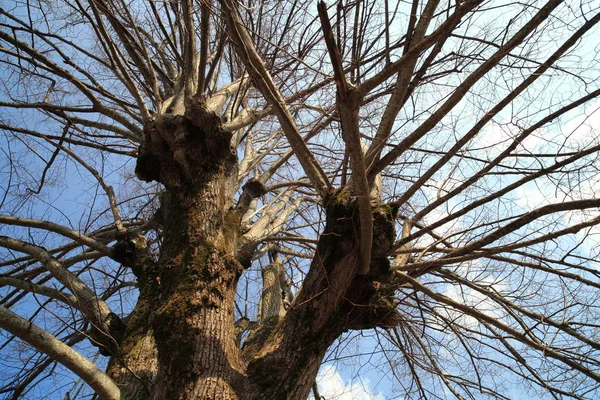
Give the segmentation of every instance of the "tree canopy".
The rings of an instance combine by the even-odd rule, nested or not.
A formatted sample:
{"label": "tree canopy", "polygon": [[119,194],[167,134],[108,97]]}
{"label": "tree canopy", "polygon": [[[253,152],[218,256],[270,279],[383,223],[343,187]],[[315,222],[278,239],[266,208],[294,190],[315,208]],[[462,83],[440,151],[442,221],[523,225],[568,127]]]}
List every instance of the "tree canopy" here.
{"label": "tree canopy", "polygon": [[390,398],[512,398],[525,393],[536,398],[595,398],[600,395],[600,236],[599,4],[595,1],[414,0],[410,1],[200,0],[29,0],[0,7],[0,329],[0,398],[244,399],[324,398],[317,374],[323,362],[357,376],[378,372],[384,376],[380,389]]}

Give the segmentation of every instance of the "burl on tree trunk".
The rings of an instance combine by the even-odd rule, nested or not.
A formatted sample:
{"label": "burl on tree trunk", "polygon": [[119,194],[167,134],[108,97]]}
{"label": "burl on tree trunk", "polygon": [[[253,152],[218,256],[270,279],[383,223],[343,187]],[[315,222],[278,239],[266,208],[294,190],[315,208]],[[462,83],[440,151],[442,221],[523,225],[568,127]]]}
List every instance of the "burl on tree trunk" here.
{"label": "burl on tree trunk", "polygon": [[234,318],[234,299],[237,281],[244,269],[238,258],[237,236],[244,209],[233,202],[237,183],[237,157],[230,144],[232,135],[222,129],[218,118],[197,105],[184,115],[162,115],[145,128],[145,142],[140,148],[136,173],[141,180],[161,182],[165,187],[156,221],[162,225],[162,243],[158,260],[154,261],[147,253],[144,240],[125,238],[119,242],[122,262],[131,267],[139,282],[139,299],[130,317],[117,354],[112,357],[107,373],[119,384],[124,399],[306,399],[328,348],[345,330],[392,326],[398,323],[398,315],[390,299],[395,287],[390,282],[388,254],[395,235],[393,222],[396,211],[385,206],[374,206],[374,242],[370,275],[358,275],[360,233],[356,199],[348,188],[332,191],[324,201],[327,216],[326,227],[320,238],[312,265],[300,291],[287,311],[265,315],[241,348],[237,339]]}

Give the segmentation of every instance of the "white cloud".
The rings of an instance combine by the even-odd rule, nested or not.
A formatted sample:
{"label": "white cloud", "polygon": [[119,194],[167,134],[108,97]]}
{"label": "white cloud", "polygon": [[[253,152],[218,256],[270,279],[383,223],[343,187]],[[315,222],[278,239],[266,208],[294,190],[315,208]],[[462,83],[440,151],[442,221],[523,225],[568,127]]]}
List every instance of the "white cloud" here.
{"label": "white cloud", "polygon": [[[529,183],[521,187],[516,190],[517,196],[516,204],[524,211],[530,211],[543,206],[564,201],[569,201],[600,198],[600,180],[596,177],[579,183],[573,189],[567,186],[568,182],[560,182],[556,184],[546,179],[541,179],[536,183]],[[597,225],[577,232],[577,240],[582,241],[581,248],[587,251],[589,255],[594,255],[594,249],[600,248],[600,225]],[[589,209],[568,211],[564,213],[562,219],[564,226],[555,228],[563,228],[585,222],[600,216],[600,211],[594,207]]]}
{"label": "white cloud", "polygon": [[546,179],[541,179],[535,182],[530,182],[520,187],[515,190],[517,205],[524,211],[530,211],[537,208],[554,203],[560,202],[560,198],[557,195],[554,185]]}
{"label": "white cloud", "polygon": [[[460,287],[456,285],[448,285],[444,293],[444,295],[457,302],[463,304],[488,316],[501,321],[505,322],[505,313],[501,306],[487,296],[481,293],[466,287]],[[471,329],[475,329],[479,324],[476,319],[458,310],[447,309],[448,316],[455,320],[460,324]],[[493,281],[491,278],[480,280],[480,283],[490,286],[490,290],[493,290],[499,293],[508,286],[505,281]]]}
{"label": "white cloud", "polygon": [[568,121],[561,131],[565,145],[569,147],[576,148],[587,145],[596,141],[598,133],[598,127],[600,124],[600,101],[598,101],[586,108],[586,113],[576,116]]}
{"label": "white cloud", "polygon": [[[577,234],[577,240],[581,242],[581,246],[593,259],[598,254],[598,250],[600,247],[600,225],[593,225],[593,226],[580,230]],[[600,217],[600,211],[597,209],[588,209],[584,210],[577,210],[566,213],[565,218],[567,225],[573,225],[589,221],[589,220]],[[597,261],[592,264],[594,268],[598,269],[600,265]]]}
{"label": "white cloud", "polygon": [[[328,400],[384,400],[384,396],[380,393],[376,394],[372,393],[369,380],[365,378],[349,381],[345,381],[333,365],[324,365],[320,370],[317,379],[317,383],[320,395]],[[314,396],[310,395],[309,400],[314,400]]]}
{"label": "white cloud", "polygon": [[[472,147],[481,149],[487,153],[490,158],[498,156],[502,152],[509,146],[513,144],[514,140],[522,134],[522,130],[515,125],[510,123],[510,121],[505,121],[502,123],[493,122],[487,125],[477,137],[473,140]],[[542,128],[537,131],[532,133],[525,138],[516,149],[517,152],[536,152],[547,143],[548,137],[548,133]]]}

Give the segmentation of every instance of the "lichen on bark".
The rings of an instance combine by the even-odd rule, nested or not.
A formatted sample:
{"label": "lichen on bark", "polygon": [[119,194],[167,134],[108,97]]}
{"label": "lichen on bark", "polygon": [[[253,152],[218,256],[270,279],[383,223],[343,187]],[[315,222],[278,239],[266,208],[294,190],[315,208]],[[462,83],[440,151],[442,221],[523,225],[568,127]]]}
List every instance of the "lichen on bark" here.
{"label": "lichen on bark", "polygon": [[[233,189],[237,184],[236,160],[229,148],[228,138],[216,124],[199,127],[194,119],[179,115],[159,118],[153,125],[146,127],[147,142],[139,149],[138,166],[151,178],[164,184],[166,189],[161,196],[162,243],[160,256],[154,267],[141,274],[141,293],[149,295],[140,297],[123,348],[131,359],[150,334],[155,343],[157,372],[152,381],[153,398],[300,398],[307,395],[328,347],[345,330],[387,326],[394,321],[387,283],[390,276],[387,255],[395,236],[394,221],[396,209],[377,203],[372,206],[375,238],[369,275],[359,275],[360,221],[356,195],[348,188],[331,191],[325,199],[326,226],[319,239],[313,264],[300,292],[287,313],[283,308],[280,289],[275,291],[279,302],[265,304],[266,308],[280,311],[266,314],[241,351],[234,324],[233,305],[237,281],[243,270],[236,249],[242,215],[252,197],[264,194],[265,187],[259,182],[249,182],[236,207]],[[268,269],[265,282],[277,289],[278,274]],[[150,169],[144,165],[149,159],[153,163]]]}

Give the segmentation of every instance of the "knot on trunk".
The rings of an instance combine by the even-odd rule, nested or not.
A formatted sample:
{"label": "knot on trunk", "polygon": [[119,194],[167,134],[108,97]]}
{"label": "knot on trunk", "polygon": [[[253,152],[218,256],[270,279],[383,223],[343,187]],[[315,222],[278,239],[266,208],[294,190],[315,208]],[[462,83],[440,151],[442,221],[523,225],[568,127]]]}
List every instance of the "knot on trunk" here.
{"label": "knot on trunk", "polygon": [[119,354],[119,347],[125,335],[126,330],[126,326],[120,318],[115,313],[110,313],[103,323],[102,327],[96,326],[92,327],[90,334],[91,343],[99,348],[99,354],[106,356],[114,356]]}
{"label": "knot on trunk", "polygon": [[337,316],[343,324],[344,330],[357,330],[378,328],[392,328],[398,325],[401,321],[401,315],[397,309],[397,304],[394,297],[395,287],[387,283],[378,282],[373,280],[368,277],[358,276],[353,282],[348,292],[352,295],[346,300]]}
{"label": "knot on trunk", "polygon": [[237,205],[236,209],[241,211],[242,213],[247,211],[253,199],[260,197],[267,193],[267,189],[263,183],[256,179],[250,179],[243,185],[242,190],[243,190]]}
{"label": "knot on trunk", "polygon": [[112,258],[123,265],[131,268],[136,277],[140,277],[143,272],[145,266],[150,262],[146,237],[132,232],[128,232],[117,237],[117,242],[113,248],[114,252]]}
{"label": "knot on trunk", "polygon": [[[342,330],[355,329],[368,329],[376,327],[395,327],[401,320],[394,301],[395,287],[390,284],[391,276],[389,255],[395,240],[395,220],[398,208],[384,204],[372,206],[373,222],[373,242],[369,274],[363,276],[356,274],[358,270],[358,258],[353,270],[353,277],[346,287],[344,299],[339,305],[334,317]],[[319,244],[328,276],[335,276],[333,268],[349,268],[349,266],[338,262],[346,255],[353,251],[357,253],[360,246],[360,217],[356,198],[348,190],[342,189],[331,194],[326,200],[327,226]]]}
{"label": "knot on trunk", "polygon": [[[360,219],[356,196],[352,195],[348,189],[341,189],[330,194],[325,200],[327,226],[320,240],[327,242],[326,247],[329,258],[334,261],[342,255],[347,254],[350,248],[360,246]],[[371,256],[371,266],[369,276],[379,280],[389,278],[389,271],[390,263],[388,256],[393,246],[395,238],[395,220],[398,210],[397,206],[383,205],[377,205],[372,207],[373,219],[373,242]],[[335,265],[335,262],[328,262],[324,265]]]}
{"label": "knot on trunk", "polygon": [[202,186],[227,162],[236,164],[235,150],[231,148],[231,133],[224,131],[215,116],[201,118],[197,116],[193,120],[185,116],[168,114],[159,116],[152,122],[146,125],[144,129],[145,142],[140,146],[136,168],[136,176],[140,179],[148,182],[155,181],[162,183],[168,188],[179,188],[185,185],[190,185],[194,187]]}

